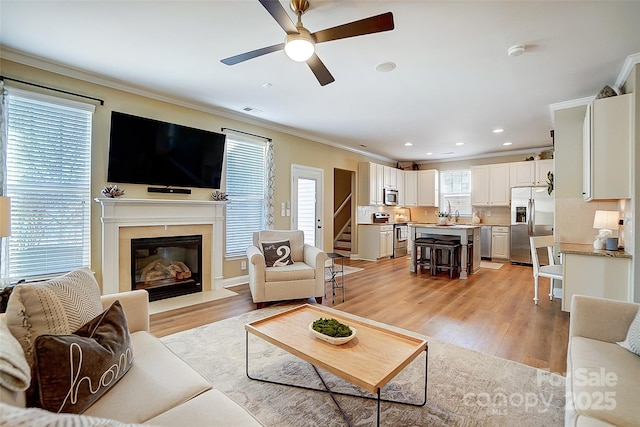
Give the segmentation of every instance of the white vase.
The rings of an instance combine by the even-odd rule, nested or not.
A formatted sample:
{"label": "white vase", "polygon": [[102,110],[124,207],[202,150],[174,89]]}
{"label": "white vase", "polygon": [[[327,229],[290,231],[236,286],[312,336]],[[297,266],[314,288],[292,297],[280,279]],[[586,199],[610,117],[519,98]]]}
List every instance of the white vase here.
{"label": "white vase", "polygon": [[438,217],[437,224],[438,225],[446,225],[448,221],[448,219],[446,217]]}

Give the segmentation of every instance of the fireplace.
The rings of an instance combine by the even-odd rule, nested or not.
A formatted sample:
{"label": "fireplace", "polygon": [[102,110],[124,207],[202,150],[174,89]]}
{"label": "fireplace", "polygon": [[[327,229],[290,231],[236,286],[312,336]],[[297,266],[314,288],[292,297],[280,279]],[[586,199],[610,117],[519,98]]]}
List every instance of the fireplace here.
{"label": "fireplace", "polygon": [[150,301],[154,301],[167,298],[199,292],[202,292],[202,235],[191,235],[187,236],[175,236],[131,239],[131,290],[143,289],[148,291]]}

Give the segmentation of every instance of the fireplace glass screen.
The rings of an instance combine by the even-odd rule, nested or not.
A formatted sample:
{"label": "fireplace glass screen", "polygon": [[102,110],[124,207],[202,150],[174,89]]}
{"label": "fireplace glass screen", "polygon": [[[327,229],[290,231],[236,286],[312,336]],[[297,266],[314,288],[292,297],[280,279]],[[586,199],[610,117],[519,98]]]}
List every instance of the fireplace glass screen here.
{"label": "fireplace glass screen", "polygon": [[131,239],[132,266],[132,290],[144,289],[148,291],[150,301],[168,298],[202,291],[201,263],[202,259],[202,235],[188,236],[164,237]]}

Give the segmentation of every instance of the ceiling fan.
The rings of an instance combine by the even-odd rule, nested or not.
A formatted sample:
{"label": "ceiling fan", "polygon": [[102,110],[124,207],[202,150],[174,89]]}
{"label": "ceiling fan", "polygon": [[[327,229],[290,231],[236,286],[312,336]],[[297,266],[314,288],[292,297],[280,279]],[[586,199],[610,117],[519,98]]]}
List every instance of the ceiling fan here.
{"label": "ceiling fan", "polygon": [[306,62],[316,77],[321,86],[327,85],[335,80],[324,64],[315,53],[314,48],[315,44],[352,37],[387,31],[394,29],[393,14],[390,12],[341,25],[316,32],[311,34],[302,24],[301,17],[309,8],[309,2],[305,0],[291,0],[290,4],[291,8],[297,15],[297,25],[293,22],[278,0],[258,0],[271,15],[287,34],[285,42],[247,52],[220,60],[227,65],[233,65],[270,53],[284,49],[288,56],[292,59],[299,62]]}

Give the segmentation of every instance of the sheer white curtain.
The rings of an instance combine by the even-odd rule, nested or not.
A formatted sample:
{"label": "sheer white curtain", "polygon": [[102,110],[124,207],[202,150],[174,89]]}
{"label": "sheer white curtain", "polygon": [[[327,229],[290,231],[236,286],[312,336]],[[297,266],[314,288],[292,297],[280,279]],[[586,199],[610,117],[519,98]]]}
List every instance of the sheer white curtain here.
{"label": "sheer white curtain", "polygon": [[[4,196],[6,193],[6,157],[7,135],[7,92],[3,81],[0,81],[0,196]],[[9,238],[4,238],[0,237],[0,278],[9,278],[8,250]]]}

